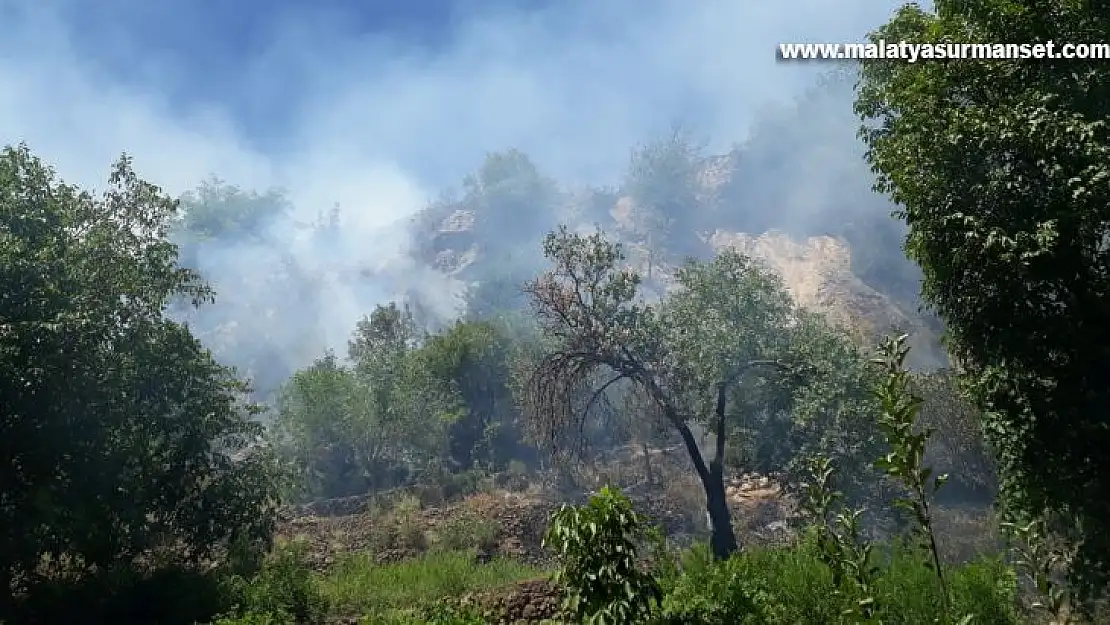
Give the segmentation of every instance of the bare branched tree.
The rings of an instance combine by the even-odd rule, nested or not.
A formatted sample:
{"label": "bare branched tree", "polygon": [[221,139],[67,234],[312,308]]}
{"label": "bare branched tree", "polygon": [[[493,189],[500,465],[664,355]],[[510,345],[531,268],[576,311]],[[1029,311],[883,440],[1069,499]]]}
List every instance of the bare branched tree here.
{"label": "bare branched tree", "polygon": [[[652,414],[680,436],[705,490],[707,511],[712,523],[712,545],[715,556],[725,558],[738,549],[724,490],[724,458],[728,431],[726,423],[728,392],[750,371],[774,372],[791,368],[775,356],[787,353],[795,309],[777,277],[740,254],[725,251],[710,263],[688,262],[676,275],[681,289],[656,306],[645,302],[639,295],[640,275],[620,266],[624,258],[619,244],[609,242],[601,233],[582,237],[563,228],[547,236],[544,250],[554,267],[526,287],[549,346],[535,364],[523,398],[525,413],[550,445],[566,444],[568,432],[581,432],[584,425],[607,400],[608,391],[623,380],[633,384],[655,405]],[[707,463],[690,428],[692,421],[709,425],[716,437],[713,455]]]}

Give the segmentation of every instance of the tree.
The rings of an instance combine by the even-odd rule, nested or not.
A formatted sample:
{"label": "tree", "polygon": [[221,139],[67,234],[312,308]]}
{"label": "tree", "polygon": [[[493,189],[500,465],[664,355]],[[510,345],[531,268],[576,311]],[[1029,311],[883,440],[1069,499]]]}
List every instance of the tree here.
{"label": "tree", "polygon": [[648,279],[652,276],[653,268],[674,253],[690,253],[700,249],[695,229],[705,217],[704,192],[700,177],[704,162],[700,150],[682,130],[676,130],[666,138],[643,147],[633,153],[622,187],[634,204],[633,227],[637,234],[643,238],[648,254]]}
{"label": "tree", "polygon": [[512,393],[508,384],[510,344],[503,331],[495,323],[478,321],[460,322],[439,334],[429,337],[422,350],[432,373],[443,387],[448,388],[459,397],[465,409],[464,414],[451,424],[449,434],[452,459],[464,470],[479,466],[489,469],[503,468],[509,460],[535,455],[524,447],[515,417]]}
{"label": "tree", "polygon": [[[561,229],[546,237],[544,252],[555,266],[527,287],[543,330],[553,345],[534,370],[525,399],[528,414],[553,443],[569,427],[579,430],[607,389],[624,380],[636,385],[658,408],[658,415],[680,436],[705,490],[707,511],[713,524],[712,545],[716,557],[726,558],[738,548],[723,487],[729,390],[747,374],[788,368],[775,357],[787,349],[795,308],[778,279],[743,256],[727,250],[705,265],[690,260],[676,275],[680,289],[657,306],[638,299],[639,273],[619,267],[624,258],[619,244],[610,243],[599,233],[585,237]],[[693,421],[710,426],[716,437],[714,453],[707,463],[689,426]]]}
{"label": "tree", "polygon": [[39,575],[65,569],[74,574],[128,570],[156,550],[176,561],[199,561],[236,538],[268,540],[273,521],[275,487],[266,454],[253,445],[261,431],[251,417],[256,411],[243,402],[245,386],[215,360],[185,326],[166,319],[163,312],[171,299],[182,296],[199,305],[212,295],[194,272],[178,267],[177,248],[165,237],[178,203],[136,176],[126,155],[114,165],[106,192],[99,197],[58,181],[54,173],[23,145],[0,152],[0,466],[0,603],[29,587]]}
{"label": "tree", "polygon": [[475,213],[474,233],[497,233],[497,239],[486,246],[487,264],[493,267],[526,263],[535,255],[530,253],[542,234],[555,224],[554,210],[563,198],[556,183],[542,174],[528,156],[515,148],[504,152],[488,154],[478,171],[464,180],[465,195],[460,205]]}
{"label": "tree", "polygon": [[266,230],[281,218],[288,216],[292,208],[282,193],[274,189],[263,194],[245,191],[240,188],[213,177],[200,184],[195,190],[185,193],[181,198],[182,209],[174,223],[174,229],[179,235],[201,239],[219,238],[228,239],[248,237],[261,240],[268,238]]}
{"label": "tree", "polygon": [[[1077,522],[1079,550],[1072,573],[1090,572],[1085,589],[1103,585],[1110,574],[1110,423],[1105,414],[1110,398],[1110,260],[1107,226],[1110,214],[1110,67],[1074,59],[1013,60],[908,63],[879,61],[864,63],[857,104],[869,161],[878,176],[877,190],[891,194],[909,228],[905,249],[924,271],[923,297],[946,323],[949,350],[964,371],[968,390],[985,414],[984,427],[998,454],[1001,484],[1009,513],[1020,516],[1054,513]],[[932,13],[910,4],[871,36],[873,40],[955,44],[1006,41],[1046,43],[1101,41],[1110,30],[1110,13],[1096,3],[938,0]]]}
{"label": "tree", "polygon": [[303,494],[312,497],[335,497],[361,494],[400,483],[416,471],[438,468],[447,454],[447,430],[459,417],[463,403],[454,389],[448,387],[437,376],[409,310],[390,302],[359,321],[348,347],[348,365],[329,352],[307,369],[297,372],[279,394],[279,415],[273,434],[288,458],[301,470]]}
{"label": "tree", "polygon": [[369,391],[351,369],[342,365],[334,354],[328,353],[307,368],[296,372],[278,394],[278,418],[275,431],[282,451],[295,468],[299,478],[295,484],[298,495],[310,498],[328,498],[364,493],[390,481],[387,475],[391,459],[390,432],[378,422],[378,414],[370,409]]}

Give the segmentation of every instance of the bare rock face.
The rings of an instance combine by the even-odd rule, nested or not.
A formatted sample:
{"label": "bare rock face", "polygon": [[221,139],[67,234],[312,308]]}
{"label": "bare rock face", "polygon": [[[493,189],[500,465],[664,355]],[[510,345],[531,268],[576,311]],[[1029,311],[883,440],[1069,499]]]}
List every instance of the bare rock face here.
{"label": "bare rock face", "polygon": [[450,276],[454,276],[475,262],[479,254],[479,245],[476,229],[476,216],[473,210],[458,209],[452,212],[439,222],[430,236],[430,252],[435,255],[427,260],[436,269]]}
{"label": "bare rock face", "polygon": [[887,334],[909,333],[912,350],[909,365],[918,368],[933,368],[946,365],[946,358],[939,346],[939,337],[923,323],[919,317],[903,310],[891,299],[860,280],[851,271],[851,251],[843,241],[829,236],[810,237],[804,241],[794,240],[781,233],[773,231],[756,236],[742,233],[732,233],[719,230],[709,237],[709,243],[717,251],[730,248],[763,262],[780,276],[797,304],[805,309],[823,314],[831,323],[848,331],[864,342],[872,343]]}
{"label": "bare rock face", "polygon": [[[731,248],[762,261],[779,274],[797,303],[805,309],[824,314],[830,322],[852,333],[861,343],[870,345],[886,334],[909,333],[911,349],[909,366],[927,369],[948,366],[947,357],[939,343],[938,330],[921,316],[863,281],[852,272],[852,251],[843,240],[828,236],[813,236],[801,241],[776,231],[754,234],[718,230],[696,236],[704,246],[695,255]],[[454,280],[466,282],[480,280],[505,239],[497,232],[488,232],[473,207],[458,202],[432,210],[416,235],[421,242],[417,260]],[[628,264],[644,276],[645,295],[662,297],[675,287],[672,267],[652,249],[651,236],[642,231],[645,227],[637,205],[630,197],[588,190],[567,196],[567,218],[589,214],[602,216],[603,228],[622,242]],[[707,158],[699,178],[703,199],[713,199],[735,172],[735,161],[733,154]],[[695,253],[687,241],[681,253]],[[574,228],[584,232],[594,228]]]}

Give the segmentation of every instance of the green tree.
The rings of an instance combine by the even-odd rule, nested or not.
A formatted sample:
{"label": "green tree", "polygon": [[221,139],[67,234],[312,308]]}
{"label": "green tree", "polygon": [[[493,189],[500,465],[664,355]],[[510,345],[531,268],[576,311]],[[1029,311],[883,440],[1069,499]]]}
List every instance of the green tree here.
{"label": "green tree", "polygon": [[463,406],[456,392],[442,383],[435,373],[409,311],[393,303],[377,307],[373,313],[359,322],[348,347],[349,365],[329,353],[309,367],[296,373],[279,393],[278,418],[273,433],[281,451],[300,470],[302,495],[310,497],[335,497],[366,493],[399,483],[418,471],[438,468],[447,453],[447,430],[458,418]]}
{"label": "green tree", "polygon": [[247,191],[214,177],[203,182],[195,189],[184,194],[181,198],[181,210],[174,222],[174,233],[199,239],[252,237],[265,240],[267,228],[291,212],[292,207],[281,192],[273,189],[263,194]]}
{"label": "green tree", "polygon": [[702,248],[695,229],[702,224],[708,206],[700,177],[704,166],[700,148],[682,130],[676,130],[665,139],[651,143],[637,150],[633,154],[621,188],[633,202],[632,222],[635,233],[642,241],[648,253],[648,276],[650,280],[654,268],[676,254],[692,254]]}
{"label": "green tree", "polygon": [[502,152],[489,154],[477,172],[465,178],[463,185],[465,194],[460,206],[474,212],[475,218],[474,233],[497,233],[498,239],[490,240],[485,250],[487,266],[495,268],[526,263],[535,256],[532,252],[543,233],[555,225],[554,209],[562,199],[562,194],[554,181],[542,175],[530,158],[520,150],[513,149]]}
{"label": "green tree", "polygon": [[[906,251],[924,269],[923,297],[947,325],[948,348],[964,370],[968,389],[985,414],[985,429],[998,454],[1001,484],[1009,511],[1020,516],[1058,513],[1082,529],[1071,536],[1080,546],[1072,571],[1092,573],[1086,580],[1101,586],[1110,574],[1110,427],[1106,415],[1110,386],[1110,258],[1106,226],[1110,218],[1110,66],[1073,59],[997,60],[981,62],[869,62],[863,65],[857,105],[869,161],[878,176],[878,189],[891,195],[909,226]],[[1110,31],[1110,15],[1100,3],[985,0],[938,0],[932,13],[908,4],[872,36],[872,40],[951,44],[1016,41],[1033,43],[1098,42]]]}
{"label": "green tree", "polygon": [[370,409],[368,391],[351,368],[342,365],[334,354],[328,353],[309,367],[295,373],[279,392],[276,431],[282,452],[295,468],[299,478],[295,484],[298,495],[312,498],[344,496],[371,491],[384,481],[389,450],[389,432],[377,422],[377,414]]}
{"label": "green tree", "polygon": [[[317,353],[323,341],[321,329],[309,323],[320,317],[322,284],[319,276],[307,270],[290,251],[292,206],[283,194],[275,189],[265,193],[249,192],[213,177],[181,197],[179,214],[172,223],[170,238],[181,247],[181,264],[197,270],[219,295],[215,305],[197,310],[182,302],[170,308],[175,319],[187,322],[223,363],[231,365],[250,378],[257,395],[268,400],[280,385],[294,372],[292,364]],[[332,212],[326,222],[322,214],[311,233],[318,244],[317,257],[323,257],[335,244],[327,242],[339,228],[337,212]],[[281,326],[296,322],[299,331],[285,334]]]}
{"label": "green tree", "polygon": [[0,151],[0,465],[0,603],[34,582],[36,576],[64,569],[77,574],[126,570],[157,549],[170,559],[194,561],[209,557],[216,548],[236,538],[267,540],[273,523],[274,484],[266,454],[252,444],[261,432],[244,400],[244,385],[215,361],[185,326],[166,319],[163,313],[171,298],[185,297],[200,305],[212,295],[195,273],[179,267],[176,246],[166,239],[167,227],[178,205],[155,186],[137,178],[126,155],[115,164],[106,193],[98,196],[63,183],[25,145]]}
{"label": "green tree", "polygon": [[422,350],[433,374],[443,386],[457,394],[465,407],[465,413],[451,425],[449,433],[452,459],[464,470],[479,466],[489,469],[502,469],[509,460],[534,457],[533,451],[522,444],[522,437],[515,421],[516,413],[509,381],[509,356],[511,347],[508,336],[493,322],[460,322],[441,333],[428,338]]}
{"label": "green tree", "polygon": [[[796,310],[777,277],[735,252],[723,252],[709,263],[688,262],[676,275],[680,288],[660,305],[650,305],[639,298],[640,274],[619,267],[624,258],[619,245],[607,241],[600,233],[587,237],[571,234],[564,228],[547,236],[545,254],[555,266],[527,287],[551,346],[533,371],[524,400],[530,417],[553,443],[567,428],[578,432],[608,388],[624,380],[632,383],[659,408],[655,413],[680,436],[705,490],[707,511],[713,526],[712,543],[715,555],[724,558],[738,549],[724,492],[725,449],[727,444],[730,390],[752,372],[772,372],[786,367],[776,359],[789,351]],[[707,425],[715,435],[715,447],[707,462],[689,426],[693,423]]]}
{"label": "green tree", "polygon": [[837,486],[854,505],[865,505],[872,515],[889,512],[883,485],[871,464],[873,458],[884,451],[874,417],[879,408],[871,390],[877,383],[877,373],[868,365],[869,357],[856,344],[847,332],[832,327],[819,315],[796,309],[787,345],[780,357],[787,362],[804,364],[805,376],[750,377],[735,385],[729,411],[730,445],[743,467],[765,474],[782,475],[788,485],[797,483],[808,473],[807,460],[815,456],[831,457],[840,468]]}

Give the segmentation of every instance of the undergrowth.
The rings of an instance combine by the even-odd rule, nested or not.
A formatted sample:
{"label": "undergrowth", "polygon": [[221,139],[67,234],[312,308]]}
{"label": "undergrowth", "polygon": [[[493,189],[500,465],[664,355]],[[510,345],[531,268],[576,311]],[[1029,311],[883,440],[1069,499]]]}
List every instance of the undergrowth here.
{"label": "undergrowth", "polygon": [[[1018,572],[998,555],[977,557],[958,565],[945,565],[938,544],[932,501],[945,480],[923,464],[925,444],[932,432],[918,428],[917,413],[922,401],[909,391],[903,364],[907,351],[903,337],[884,343],[878,361],[887,375],[876,393],[882,410],[877,419],[889,449],[875,464],[904,486],[905,496],[890,503],[908,509],[914,522],[906,535],[881,543],[867,539],[860,530],[861,511],[844,507],[842,495],[833,488],[836,470],[830,458],[812,458],[800,502],[809,522],[795,544],[746,548],[729,559],[717,562],[704,543],[676,553],[618,489],[604,488],[582,506],[564,506],[554,516],[544,541],[559,563],[556,571],[545,571],[510,559],[479,560],[476,555],[494,544],[499,527],[477,514],[444,522],[427,534],[415,522],[420,505],[416,500],[401,501],[383,521],[381,543],[393,547],[422,547],[423,555],[398,562],[380,563],[372,553],[349,553],[322,573],[307,566],[303,545],[282,543],[253,572],[161,573],[165,579],[131,580],[101,597],[100,612],[119,617],[114,622],[151,622],[191,625],[205,619],[213,625],[315,625],[339,617],[386,625],[477,625],[493,621],[479,602],[456,601],[461,597],[480,597],[526,580],[553,579],[562,594],[562,612],[569,622],[595,625],[1014,625],[1030,622],[1020,608]],[[1025,545],[1018,563],[1046,598],[1039,605],[1055,619],[1063,612],[1066,595],[1052,579],[1053,556],[1044,550],[1035,526],[1010,529]],[[179,612],[176,617],[113,612],[112,605],[136,605],[135,598],[165,603],[163,613]],[[63,595],[40,597],[40,607]]]}

